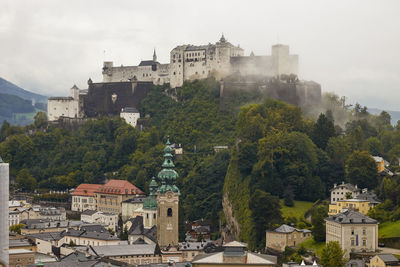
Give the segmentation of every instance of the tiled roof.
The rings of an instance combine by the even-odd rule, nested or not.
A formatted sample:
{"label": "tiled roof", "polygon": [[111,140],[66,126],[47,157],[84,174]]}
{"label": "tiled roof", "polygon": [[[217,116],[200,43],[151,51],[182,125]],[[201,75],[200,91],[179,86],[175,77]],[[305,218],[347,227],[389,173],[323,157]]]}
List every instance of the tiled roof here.
{"label": "tiled roof", "polygon": [[366,200],[373,204],[378,204],[382,202],[377,198],[376,194],[374,194],[369,192],[365,192],[360,194],[355,198],[357,199]]}
{"label": "tiled roof", "polygon": [[103,186],[104,185],[98,184],[80,184],[75,190],[72,194],[72,195],[79,196],[93,196],[94,198],[95,194],[93,194]]}
{"label": "tiled roof", "polygon": [[98,246],[90,247],[91,249],[91,253],[105,257],[125,256],[134,255],[153,255],[157,254],[157,252],[156,245],[148,244],[134,244],[130,245],[116,245]]}
{"label": "tiled roof", "polygon": [[86,215],[90,216],[96,213],[97,212],[99,211],[93,210],[86,210],[82,212],[81,215]]}
{"label": "tiled roof", "polygon": [[66,236],[79,237],[95,239],[100,240],[119,240],[116,236],[112,235],[107,231],[95,232],[97,231],[90,231],[80,230],[68,229],[68,231],[64,231],[60,234],[63,236]]}
{"label": "tiled roof", "polygon": [[124,180],[110,180],[110,181],[96,191],[96,192],[101,193],[113,194],[126,195],[145,195],[145,193],[141,190],[132,184],[128,181]]}
{"label": "tiled roof", "polygon": [[[246,263],[247,265],[254,264],[258,265],[261,264],[276,264],[277,262],[277,258],[276,256],[247,252],[246,259]],[[199,255],[195,257],[192,263],[199,264],[197,263],[214,264],[212,263],[217,264],[228,263],[224,261],[224,252],[215,252],[217,253],[212,253]]]}
{"label": "tiled roof", "polygon": [[360,190],[360,189],[355,187],[355,186],[349,183],[345,183],[343,182],[342,184],[338,184],[337,186],[330,190],[332,191],[338,188],[341,188],[342,187],[347,189],[353,192],[361,191]]}
{"label": "tiled roof", "polygon": [[378,254],[377,256],[382,259],[385,263],[398,263],[399,261],[400,260],[393,255],[391,254]]}
{"label": "tiled roof", "polygon": [[272,231],[272,232],[285,233],[293,233],[291,232],[296,231],[306,233],[310,233],[311,231],[307,229],[298,229],[285,224],[282,224],[282,225],[278,227],[273,230]]}
{"label": "tiled roof", "polygon": [[342,224],[375,224],[379,223],[375,220],[367,216],[353,210],[348,210],[344,212],[336,215],[331,216],[325,219],[326,221],[330,221]]}
{"label": "tiled roof", "polygon": [[141,61],[139,64],[139,66],[151,66],[155,64],[160,64],[156,61],[150,60],[143,60],[145,61]]}

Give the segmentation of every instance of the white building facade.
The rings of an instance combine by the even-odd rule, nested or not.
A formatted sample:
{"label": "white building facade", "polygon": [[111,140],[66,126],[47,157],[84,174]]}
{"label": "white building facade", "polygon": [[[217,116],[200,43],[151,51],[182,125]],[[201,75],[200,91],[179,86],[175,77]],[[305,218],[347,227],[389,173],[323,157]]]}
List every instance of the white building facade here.
{"label": "white building facade", "polygon": [[140,118],[140,114],[138,110],[135,108],[129,107],[125,107],[127,108],[123,108],[120,114],[120,117],[124,119],[126,122],[127,123],[133,127],[136,127],[138,119]]}
{"label": "white building facade", "polygon": [[60,117],[73,118],[83,118],[82,105],[82,101],[80,95],[84,94],[84,90],[80,90],[75,84],[70,90],[70,96],[66,97],[49,97],[48,100],[47,115],[49,121],[57,121]]}
{"label": "white building facade", "polygon": [[9,247],[9,206],[8,208],[9,200],[9,163],[4,163],[0,156],[0,265],[8,266],[9,260],[9,251],[8,253]]}
{"label": "white building facade", "polygon": [[337,201],[342,200],[346,200],[348,195],[350,196],[349,199],[351,199],[355,198],[360,194],[360,190],[357,185],[353,185],[348,183],[341,182],[343,183],[338,185],[336,184],[335,183],[333,189],[331,189],[331,204],[335,204],[336,202]]}

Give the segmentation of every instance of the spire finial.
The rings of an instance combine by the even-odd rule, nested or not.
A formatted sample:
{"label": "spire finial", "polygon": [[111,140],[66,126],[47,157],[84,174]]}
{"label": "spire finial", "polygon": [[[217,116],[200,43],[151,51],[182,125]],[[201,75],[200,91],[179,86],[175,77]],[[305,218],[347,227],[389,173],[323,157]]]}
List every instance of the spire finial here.
{"label": "spire finial", "polygon": [[221,44],[222,43],[225,43],[226,41],[225,36],[224,38],[224,33],[222,33],[222,35],[220,39]]}
{"label": "spire finial", "polygon": [[156,49],[154,47],[153,54],[153,61],[157,61]]}

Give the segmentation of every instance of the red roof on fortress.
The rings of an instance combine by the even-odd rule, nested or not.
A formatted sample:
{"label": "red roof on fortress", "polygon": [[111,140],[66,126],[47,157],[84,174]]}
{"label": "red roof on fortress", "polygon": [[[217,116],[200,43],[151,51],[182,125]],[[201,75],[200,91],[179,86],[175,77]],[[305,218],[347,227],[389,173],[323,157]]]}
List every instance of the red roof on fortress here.
{"label": "red roof on fortress", "polygon": [[79,196],[95,196],[95,192],[104,186],[100,184],[80,184],[75,190],[72,194],[72,195]]}
{"label": "red roof on fortress", "polygon": [[101,193],[115,194],[124,195],[145,195],[145,193],[135,186],[128,181],[124,180],[111,180],[108,182],[96,191],[96,192]]}

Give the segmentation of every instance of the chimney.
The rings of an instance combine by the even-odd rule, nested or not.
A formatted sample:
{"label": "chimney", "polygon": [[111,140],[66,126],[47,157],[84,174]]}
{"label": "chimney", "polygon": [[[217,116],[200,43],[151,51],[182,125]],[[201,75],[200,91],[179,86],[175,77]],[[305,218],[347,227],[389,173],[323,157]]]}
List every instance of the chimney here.
{"label": "chimney", "polygon": [[365,187],[363,190],[362,188],[362,193],[367,193],[368,191],[367,187],[366,189]]}
{"label": "chimney", "polygon": [[344,181],[342,181],[342,185],[344,185]]}
{"label": "chimney", "polygon": [[336,182],[335,184],[334,182],[334,188],[338,187],[337,186]]}
{"label": "chimney", "polygon": [[358,189],[357,183],[355,186],[356,189]]}

